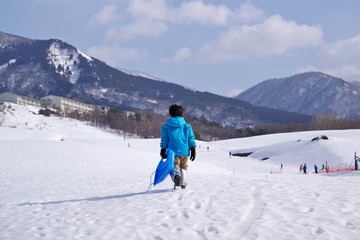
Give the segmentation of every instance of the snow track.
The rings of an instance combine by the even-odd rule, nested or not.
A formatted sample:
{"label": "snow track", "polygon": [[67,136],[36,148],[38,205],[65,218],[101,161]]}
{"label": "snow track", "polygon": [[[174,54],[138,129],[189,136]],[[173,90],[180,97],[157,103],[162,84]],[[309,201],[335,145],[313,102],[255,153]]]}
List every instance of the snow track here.
{"label": "snow track", "polygon": [[238,224],[230,234],[228,238],[226,238],[230,240],[235,239],[254,239],[254,236],[251,236],[250,232],[251,228],[261,217],[266,206],[266,202],[264,202],[261,198],[262,193],[265,187],[265,184],[261,184],[255,188],[252,194],[252,201],[250,210],[245,220],[239,223]]}

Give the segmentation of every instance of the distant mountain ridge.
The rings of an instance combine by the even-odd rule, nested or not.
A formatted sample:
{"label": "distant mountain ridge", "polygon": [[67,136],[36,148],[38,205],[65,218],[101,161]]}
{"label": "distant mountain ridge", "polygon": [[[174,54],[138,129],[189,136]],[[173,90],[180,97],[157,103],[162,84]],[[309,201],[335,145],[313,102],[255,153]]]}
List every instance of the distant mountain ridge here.
{"label": "distant mountain ridge", "polygon": [[324,113],[332,115],[338,118],[356,120],[360,120],[360,90],[359,85],[349,83],[341,79],[319,72],[307,72],[288,77],[283,78],[266,80],[247,90],[235,97],[240,100],[246,101],[254,105],[310,115],[314,115]]}
{"label": "distant mountain ridge", "polygon": [[85,102],[119,108],[134,109],[147,109],[162,114],[167,114],[167,110],[170,104],[177,103],[184,105],[187,115],[211,122],[215,122],[223,126],[242,128],[260,123],[288,123],[293,122],[302,123],[311,121],[311,117],[301,114],[297,114],[261,107],[256,107],[246,102],[209,93],[192,90],[179,85],[155,79],[142,74],[122,71],[114,68],[95,58],[88,56],[69,44],[57,39],[43,40],[33,40],[0,32],[0,93],[8,91],[34,98],[40,98],[47,95],[54,95],[63,96]]}
{"label": "distant mountain ridge", "polygon": [[27,42],[31,42],[32,40],[27,38],[21,37],[14,35],[5,33],[0,31],[0,48],[4,48],[9,45],[19,44],[20,43]]}

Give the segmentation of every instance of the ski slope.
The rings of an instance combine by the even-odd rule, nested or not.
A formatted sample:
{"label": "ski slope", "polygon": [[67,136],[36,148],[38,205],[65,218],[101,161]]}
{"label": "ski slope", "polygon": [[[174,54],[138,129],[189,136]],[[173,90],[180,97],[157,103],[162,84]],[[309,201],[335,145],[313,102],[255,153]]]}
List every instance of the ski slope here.
{"label": "ski slope", "polygon": [[[197,142],[197,158],[189,167],[189,184],[186,190],[172,190],[173,184],[169,178],[148,192],[149,178],[159,162],[159,139],[127,139],[111,132],[89,126],[84,123],[73,120],[39,116],[33,113],[36,109],[10,104],[0,118],[2,125],[0,129],[0,240],[54,239],[151,239],[155,240],[182,239],[278,239],[357,239],[360,231],[359,191],[360,175],[356,171],[325,174],[313,174],[312,169],[315,162],[319,166],[327,161],[330,166],[348,166],[352,163],[355,151],[360,151],[360,130],[305,132],[278,134],[213,142]],[[229,157],[230,153],[253,151],[253,157]],[[299,163],[307,163],[311,174],[299,173]],[[311,141],[315,136],[328,135],[329,140]],[[280,171],[280,163],[284,164],[284,169]],[[265,162],[258,159],[269,158]]]}

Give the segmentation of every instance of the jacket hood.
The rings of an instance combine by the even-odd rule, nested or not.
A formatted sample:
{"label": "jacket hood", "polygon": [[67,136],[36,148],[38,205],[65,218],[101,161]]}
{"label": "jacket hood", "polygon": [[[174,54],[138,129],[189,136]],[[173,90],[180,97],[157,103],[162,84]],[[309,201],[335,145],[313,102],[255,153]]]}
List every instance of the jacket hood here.
{"label": "jacket hood", "polygon": [[186,122],[183,117],[181,117],[175,116],[177,117],[173,117],[168,120],[167,120],[165,124],[169,126],[174,127],[176,128],[181,127],[186,124]]}

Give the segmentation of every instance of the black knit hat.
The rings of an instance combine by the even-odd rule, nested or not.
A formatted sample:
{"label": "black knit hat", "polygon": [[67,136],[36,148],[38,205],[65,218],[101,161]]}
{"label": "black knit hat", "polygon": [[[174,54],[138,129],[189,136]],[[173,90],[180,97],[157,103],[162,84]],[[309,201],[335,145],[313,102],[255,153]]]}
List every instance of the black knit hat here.
{"label": "black knit hat", "polygon": [[176,104],[172,104],[174,105],[171,105],[169,109],[169,113],[171,117],[179,116],[182,117],[184,112],[184,110],[182,106]]}

